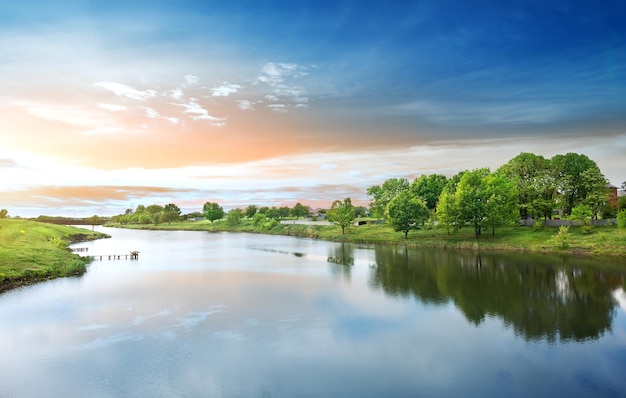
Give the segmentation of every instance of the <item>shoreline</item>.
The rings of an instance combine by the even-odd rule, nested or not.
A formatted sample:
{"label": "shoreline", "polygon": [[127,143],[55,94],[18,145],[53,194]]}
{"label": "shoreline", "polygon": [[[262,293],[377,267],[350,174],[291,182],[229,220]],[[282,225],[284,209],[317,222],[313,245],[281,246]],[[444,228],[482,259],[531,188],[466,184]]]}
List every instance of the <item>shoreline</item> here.
{"label": "shoreline", "polygon": [[520,226],[500,228],[496,235],[486,234],[477,240],[469,229],[448,235],[440,229],[427,229],[409,232],[409,239],[404,239],[402,232],[394,232],[390,227],[383,224],[373,224],[349,227],[344,235],[338,226],[326,226],[291,223],[279,223],[267,228],[255,226],[245,221],[237,225],[230,225],[225,222],[210,223],[202,221],[185,221],[168,224],[152,225],[140,224],[123,225],[119,224],[107,224],[106,227],[147,230],[196,231],[213,232],[254,233],[289,236],[359,244],[376,244],[451,250],[495,251],[512,252],[528,252],[559,255],[601,257],[626,257],[626,230],[621,230],[614,226],[608,227],[595,227],[592,233],[586,234],[575,228],[570,229],[570,243],[564,248],[560,248],[555,236],[558,231],[558,227],[546,227],[537,232],[531,227]]}
{"label": "shoreline", "polygon": [[0,221],[0,294],[21,287],[63,277],[74,277],[84,275],[91,260],[70,252],[69,244],[111,237],[108,234],[75,227],[56,225],[26,220],[4,219]]}

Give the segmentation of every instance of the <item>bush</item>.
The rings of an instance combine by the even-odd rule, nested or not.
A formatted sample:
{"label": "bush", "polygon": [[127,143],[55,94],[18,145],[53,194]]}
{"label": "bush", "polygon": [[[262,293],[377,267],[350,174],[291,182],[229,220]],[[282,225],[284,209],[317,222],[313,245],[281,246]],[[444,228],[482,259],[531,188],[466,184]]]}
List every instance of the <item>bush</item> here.
{"label": "bush", "polygon": [[266,220],[266,216],[262,213],[256,213],[253,218],[252,220],[252,224],[256,227],[258,227],[262,225],[265,221]]}
{"label": "bush", "polygon": [[533,227],[534,231],[537,232],[541,231],[544,229],[544,225],[543,221],[539,220],[538,220],[534,222]]}
{"label": "bush", "polygon": [[626,209],[619,211],[617,218],[618,226],[620,228],[626,228]]}
{"label": "bush", "polygon": [[569,248],[569,226],[560,226],[558,231],[554,238],[557,243],[557,246],[561,249],[565,249]]}

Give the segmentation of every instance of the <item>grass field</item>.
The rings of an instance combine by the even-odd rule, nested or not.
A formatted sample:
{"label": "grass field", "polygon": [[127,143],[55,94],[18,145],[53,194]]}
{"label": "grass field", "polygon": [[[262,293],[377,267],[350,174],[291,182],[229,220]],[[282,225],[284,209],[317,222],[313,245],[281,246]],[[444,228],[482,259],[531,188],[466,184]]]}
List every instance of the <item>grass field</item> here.
{"label": "grass field", "polygon": [[403,245],[451,249],[522,251],[553,253],[566,253],[580,255],[621,256],[626,257],[626,229],[619,229],[615,226],[594,226],[589,233],[583,233],[580,227],[570,227],[566,235],[565,244],[557,239],[559,227],[544,227],[538,231],[531,227],[505,227],[497,229],[494,237],[490,231],[484,231],[480,239],[476,240],[473,229],[467,228],[448,235],[445,229],[434,228],[410,232],[407,240],[402,232],[395,232],[390,226],[383,224],[369,224],[348,227],[345,234],[341,235],[341,228],[337,226],[316,226],[293,224],[267,223],[261,226],[254,226],[248,219],[237,225],[230,225],[225,221],[174,222],[170,224],[150,225],[113,225],[128,228],[170,230],[191,230],[215,232],[247,232],[297,236],[336,241]]}
{"label": "grass field", "polygon": [[86,261],[77,255],[72,253],[67,249],[68,245],[74,241],[95,239],[106,236],[101,234],[84,229],[23,220],[7,219],[0,219],[0,291],[17,286],[47,279],[82,274],[86,269]]}

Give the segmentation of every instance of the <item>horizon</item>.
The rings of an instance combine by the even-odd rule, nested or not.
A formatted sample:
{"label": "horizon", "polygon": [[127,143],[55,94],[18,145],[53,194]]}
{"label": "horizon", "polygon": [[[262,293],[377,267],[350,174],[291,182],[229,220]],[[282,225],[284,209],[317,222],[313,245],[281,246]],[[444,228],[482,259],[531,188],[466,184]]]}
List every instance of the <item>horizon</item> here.
{"label": "horizon", "polygon": [[7,208],[10,216],[31,217],[39,215],[78,217],[119,215],[132,206],[175,203],[186,213],[200,211],[204,202],[216,202],[226,209],[249,206],[292,206],[298,202],[314,207],[329,207],[334,200],[349,197],[359,205],[368,204],[367,188],[394,177],[413,180],[423,174],[444,174],[447,178],[463,170],[488,167],[493,171],[523,151],[547,157],[572,152],[584,154],[596,162],[611,184],[619,187],[626,178],[626,24],[626,3],[619,1],[554,3],[535,0],[506,3],[447,1],[401,1],[390,6],[381,2],[344,0],[322,5],[313,1],[233,1],[226,4],[156,1],[137,3],[92,1],[48,2],[39,0],[0,5],[1,86],[0,96],[0,170],[3,182],[0,192],[0,208]]}

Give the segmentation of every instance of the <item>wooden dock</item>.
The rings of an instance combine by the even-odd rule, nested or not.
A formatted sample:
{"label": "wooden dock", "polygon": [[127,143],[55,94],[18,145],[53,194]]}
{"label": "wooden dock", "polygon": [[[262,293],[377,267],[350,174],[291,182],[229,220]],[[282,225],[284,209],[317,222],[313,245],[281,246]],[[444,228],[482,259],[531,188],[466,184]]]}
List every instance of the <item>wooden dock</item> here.
{"label": "wooden dock", "polygon": [[[101,260],[99,261],[108,260],[119,260],[123,259],[138,260],[139,251],[131,251],[127,254],[119,254],[97,255],[90,255],[95,260]],[[74,252],[88,252],[87,246],[82,248],[72,248],[71,251]]]}

